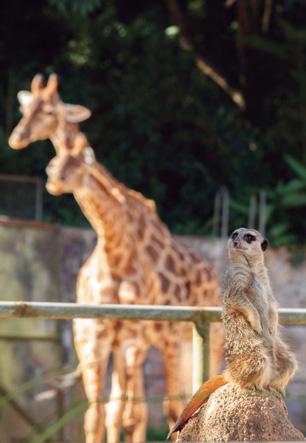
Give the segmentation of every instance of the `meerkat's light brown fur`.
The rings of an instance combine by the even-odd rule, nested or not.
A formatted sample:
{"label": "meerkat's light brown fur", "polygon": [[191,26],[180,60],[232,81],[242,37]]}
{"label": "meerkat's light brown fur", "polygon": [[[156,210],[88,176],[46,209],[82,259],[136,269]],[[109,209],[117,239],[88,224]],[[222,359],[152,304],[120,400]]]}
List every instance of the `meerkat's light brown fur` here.
{"label": "meerkat's light brown fur", "polygon": [[210,394],[223,385],[230,382],[242,388],[253,389],[275,389],[282,392],[296,371],[297,364],[294,356],[280,337],[278,319],[278,304],[273,294],[264,260],[264,252],[268,245],[267,241],[257,230],[240,228],[233,232],[228,242],[229,260],[229,268],[226,276],[223,294],[223,311],[222,316],[225,332],[225,344],[226,370],[223,374],[211,379],[202,385],[185,408],[169,435],[181,429],[194,412],[206,401]]}
{"label": "meerkat's light brown fur", "polygon": [[296,360],[280,337],[278,326],[278,305],[271,288],[266,266],[264,262],[264,252],[267,247],[267,240],[257,231],[244,228],[240,228],[234,231],[228,243],[230,265],[227,274],[223,298],[223,320],[226,337],[226,358],[227,366],[226,375],[227,379],[243,388],[274,388],[282,391],[286,386],[296,370]]}

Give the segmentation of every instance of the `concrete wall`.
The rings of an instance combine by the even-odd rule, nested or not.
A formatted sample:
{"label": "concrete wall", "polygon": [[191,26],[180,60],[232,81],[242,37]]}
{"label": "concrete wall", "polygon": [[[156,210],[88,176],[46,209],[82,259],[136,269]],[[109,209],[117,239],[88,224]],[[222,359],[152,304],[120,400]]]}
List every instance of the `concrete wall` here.
{"label": "concrete wall", "polygon": [[[39,398],[39,393],[50,389],[50,381],[41,379],[45,374],[61,367],[62,362],[61,353],[59,324],[55,321],[24,319],[0,320],[0,388],[2,400],[7,392],[16,392],[16,387],[24,387],[17,395],[15,408],[7,402],[1,403],[0,414],[0,436],[1,443],[20,442],[33,433],[31,423],[41,423],[50,416],[56,416],[59,402],[54,398]],[[0,226],[0,296],[2,300],[59,301],[61,292],[59,267],[62,259],[60,231],[57,227],[35,223],[13,222],[8,223],[1,221]],[[29,380],[36,380],[32,385],[28,385]]]}

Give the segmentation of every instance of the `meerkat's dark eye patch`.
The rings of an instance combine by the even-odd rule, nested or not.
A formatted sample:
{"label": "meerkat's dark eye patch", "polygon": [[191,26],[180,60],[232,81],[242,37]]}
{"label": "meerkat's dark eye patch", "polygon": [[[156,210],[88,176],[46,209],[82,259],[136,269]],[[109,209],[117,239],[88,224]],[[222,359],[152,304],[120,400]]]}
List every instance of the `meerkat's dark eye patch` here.
{"label": "meerkat's dark eye patch", "polygon": [[237,238],[238,234],[237,232],[234,232],[231,237],[233,241],[234,240]]}
{"label": "meerkat's dark eye patch", "polygon": [[254,235],[250,234],[245,234],[243,238],[244,238],[244,240],[248,243],[250,243],[256,240],[256,237]]}

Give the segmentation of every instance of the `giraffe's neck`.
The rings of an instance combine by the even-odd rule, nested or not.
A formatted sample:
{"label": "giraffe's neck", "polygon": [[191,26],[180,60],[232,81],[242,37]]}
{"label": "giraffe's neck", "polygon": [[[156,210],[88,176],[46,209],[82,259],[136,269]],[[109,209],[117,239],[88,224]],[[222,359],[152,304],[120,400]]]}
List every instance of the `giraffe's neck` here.
{"label": "giraffe's neck", "polygon": [[125,203],[126,197],[121,186],[102,166],[95,162],[84,174],[83,185],[74,192],[74,196],[81,208],[84,214],[97,234],[99,242],[108,250],[117,250],[122,247],[126,243],[130,240],[126,234],[128,229],[128,216]]}
{"label": "giraffe's neck", "polygon": [[63,151],[71,151],[79,149],[89,145],[89,143],[85,135],[81,132],[77,123],[70,123],[66,122],[63,124],[59,124],[54,132],[50,137],[51,142],[54,146],[56,153],[59,154]]}

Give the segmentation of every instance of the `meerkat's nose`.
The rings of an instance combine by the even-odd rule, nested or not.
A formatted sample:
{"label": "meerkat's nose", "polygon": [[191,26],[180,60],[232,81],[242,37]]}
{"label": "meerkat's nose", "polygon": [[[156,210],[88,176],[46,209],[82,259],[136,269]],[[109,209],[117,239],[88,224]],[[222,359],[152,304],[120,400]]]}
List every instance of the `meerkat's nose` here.
{"label": "meerkat's nose", "polygon": [[237,247],[238,243],[238,241],[233,241],[234,248],[235,247]]}

